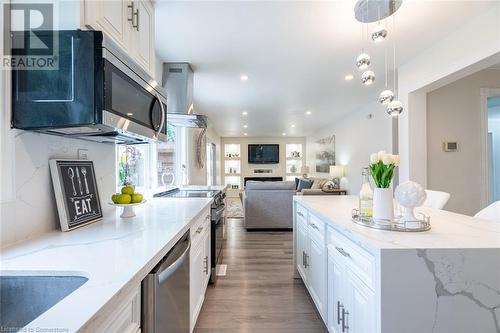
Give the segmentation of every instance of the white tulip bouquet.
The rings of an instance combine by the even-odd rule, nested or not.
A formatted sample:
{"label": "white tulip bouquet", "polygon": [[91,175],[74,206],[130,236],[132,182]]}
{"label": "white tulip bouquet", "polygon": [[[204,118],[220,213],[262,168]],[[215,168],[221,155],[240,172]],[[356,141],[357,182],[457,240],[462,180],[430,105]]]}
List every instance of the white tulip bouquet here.
{"label": "white tulip bouquet", "polygon": [[395,155],[387,153],[384,151],[379,151],[378,153],[374,153],[370,155],[370,166],[369,166],[371,174],[377,188],[389,188],[390,184],[392,180],[395,167],[399,166],[400,160],[399,155]]}

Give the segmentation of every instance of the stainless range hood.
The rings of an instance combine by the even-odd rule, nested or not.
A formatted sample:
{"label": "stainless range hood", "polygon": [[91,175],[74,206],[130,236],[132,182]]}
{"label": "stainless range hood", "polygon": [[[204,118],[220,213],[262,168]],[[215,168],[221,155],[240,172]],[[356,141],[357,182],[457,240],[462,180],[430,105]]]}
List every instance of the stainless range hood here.
{"label": "stainless range hood", "polygon": [[163,85],[167,92],[167,102],[168,122],[175,126],[182,127],[207,128],[207,117],[203,115],[195,114],[193,104],[193,72],[189,63],[163,63]]}

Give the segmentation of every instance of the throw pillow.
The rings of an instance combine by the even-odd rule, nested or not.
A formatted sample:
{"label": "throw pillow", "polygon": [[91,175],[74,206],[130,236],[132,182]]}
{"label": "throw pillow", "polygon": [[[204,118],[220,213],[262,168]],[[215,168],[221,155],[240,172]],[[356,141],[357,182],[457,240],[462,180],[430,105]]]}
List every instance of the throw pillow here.
{"label": "throw pillow", "polygon": [[327,182],[329,181],[329,179],[321,178],[316,178],[315,177],[314,182],[311,188],[312,189],[322,189],[323,185]]}
{"label": "throw pillow", "polygon": [[309,179],[300,179],[299,182],[297,189],[298,192],[300,192],[304,189],[310,189],[313,183],[313,181]]}
{"label": "throw pillow", "polygon": [[334,182],[332,181],[328,181],[322,186],[321,190],[325,192],[328,192],[334,190],[336,187]]}

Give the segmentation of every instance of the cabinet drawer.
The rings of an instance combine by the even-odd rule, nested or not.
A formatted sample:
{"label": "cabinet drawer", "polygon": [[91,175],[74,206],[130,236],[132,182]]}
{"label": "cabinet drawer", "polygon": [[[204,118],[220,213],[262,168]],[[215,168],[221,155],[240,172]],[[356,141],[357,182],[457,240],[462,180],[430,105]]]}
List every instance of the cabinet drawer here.
{"label": "cabinet drawer", "polygon": [[309,217],[308,228],[308,232],[311,239],[315,241],[319,244],[324,244],[325,236],[325,223],[318,218],[312,214],[310,214]]}
{"label": "cabinet drawer", "polygon": [[198,242],[202,240],[204,232],[205,229],[210,228],[210,210],[208,209],[203,211],[192,225],[190,229],[190,236],[192,247],[194,247]]}
{"label": "cabinet drawer", "polygon": [[121,305],[115,312],[108,315],[106,320],[106,324],[103,325],[98,329],[93,332],[120,333],[135,333],[140,330],[141,316],[141,288],[139,287],[130,294],[124,304]]}
{"label": "cabinet drawer", "polygon": [[307,209],[302,206],[297,204],[296,207],[296,213],[297,219],[303,219],[307,221],[307,217],[308,213]]}
{"label": "cabinet drawer", "polygon": [[369,253],[355,244],[350,240],[335,230],[328,227],[328,250],[333,252],[338,256],[344,259],[345,262],[356,275],[369,287],[373,289],[373,284],[375,268],[375,258]]}

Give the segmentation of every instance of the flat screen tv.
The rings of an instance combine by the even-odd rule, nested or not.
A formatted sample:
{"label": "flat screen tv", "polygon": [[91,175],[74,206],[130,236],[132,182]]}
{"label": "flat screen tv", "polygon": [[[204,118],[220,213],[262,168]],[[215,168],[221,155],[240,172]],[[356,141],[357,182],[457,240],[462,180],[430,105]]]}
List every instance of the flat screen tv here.
{"label": "flat screen tv", "polygon": [[248,164],[275,164],[279,163],[279,144],[248,144]]}

